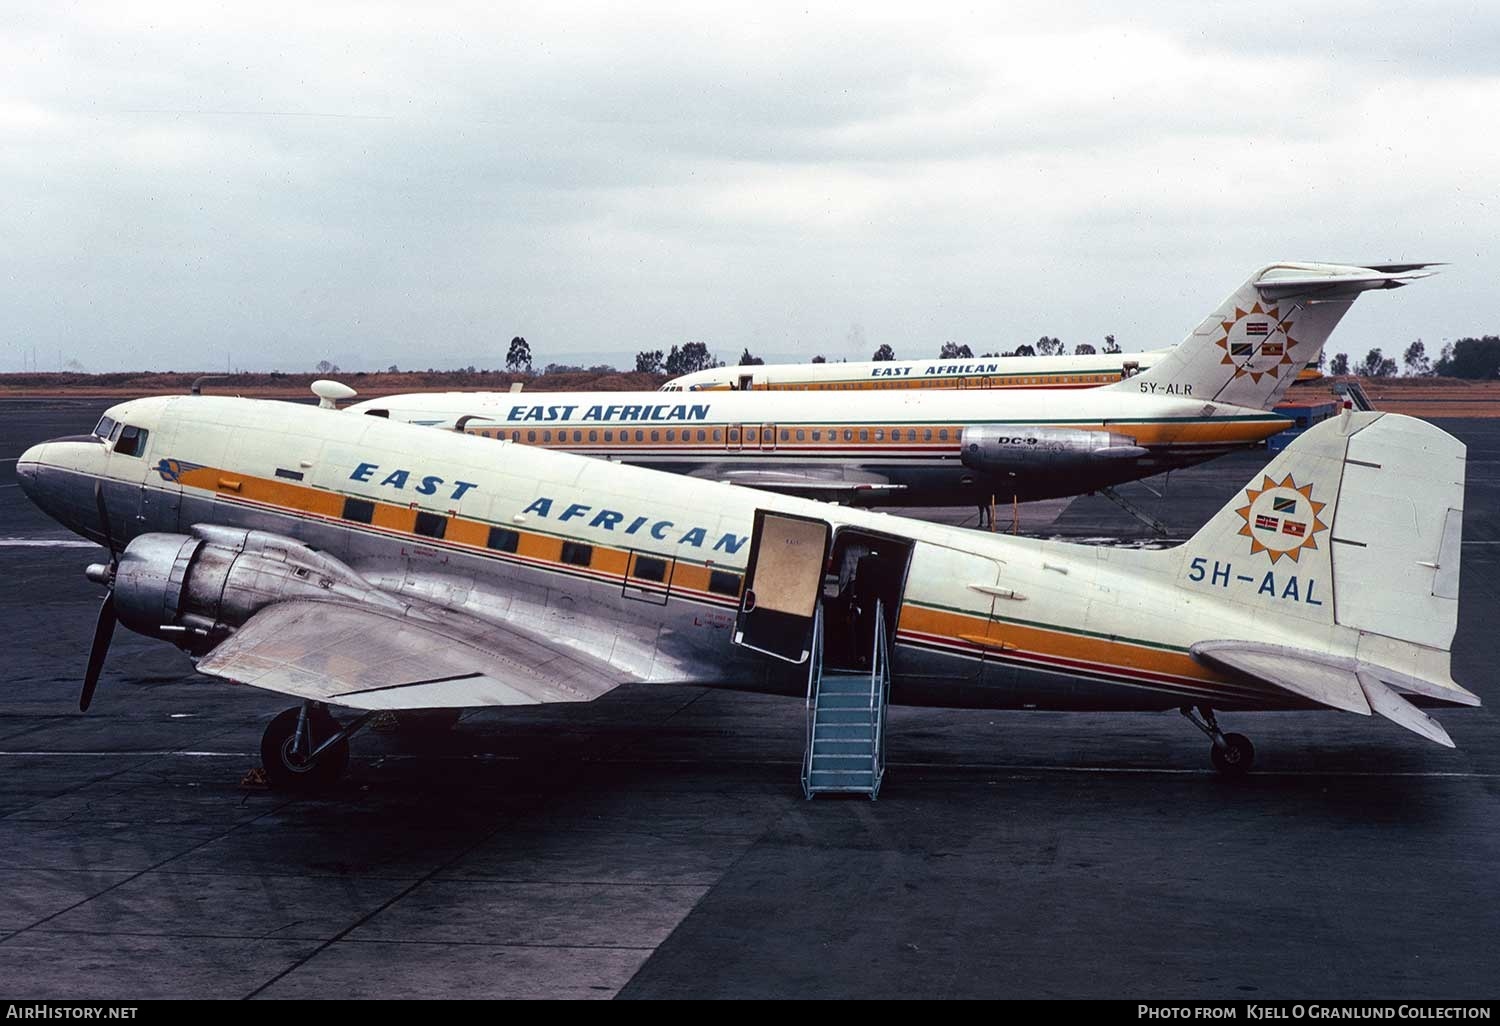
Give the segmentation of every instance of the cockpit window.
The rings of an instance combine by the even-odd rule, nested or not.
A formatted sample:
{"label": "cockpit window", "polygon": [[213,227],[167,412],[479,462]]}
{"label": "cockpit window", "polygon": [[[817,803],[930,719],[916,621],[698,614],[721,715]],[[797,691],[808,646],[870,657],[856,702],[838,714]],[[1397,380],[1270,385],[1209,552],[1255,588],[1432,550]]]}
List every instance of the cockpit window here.
{"label": "cockpit window", "polygon": [[98,423],[93,431],[93,435],[103,440],[108,440],[111,435],[116,423],[113,419],[107,416],[103,416]]}
{"label": "cockpit window", "polygon": [[115,422],[113,427],[108,437],[109,442],[115,442],[119,437],[124,426],[123,422]]}
{"label": "cockpit window", "polygon": [[146,443],[149,434],[147,430],[125,425],[119,434],[113,450],[115,454],[133,456],[139,456],[145,451]]}

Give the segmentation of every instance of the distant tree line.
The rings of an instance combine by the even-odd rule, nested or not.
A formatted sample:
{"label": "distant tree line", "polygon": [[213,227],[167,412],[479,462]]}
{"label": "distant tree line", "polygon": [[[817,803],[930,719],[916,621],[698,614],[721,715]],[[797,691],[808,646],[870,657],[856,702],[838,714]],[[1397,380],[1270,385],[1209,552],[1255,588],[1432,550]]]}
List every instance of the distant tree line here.
{"label": "distant tree line", "polygon": [[1500,377],[1500,336],[1488,335],[1480,337],[1466,337],[1444,344],[1435,361],[1427,354],[1424,342],[1418,338],[1404,350],[1399,365],[1395,358],[1385,356],[1381,348],[1371,349],[1360,362],[1352,362],[1346,353],[1335,354],[1328,363],[1329,373],[1338,376],[1352,374],[1365,377],[1395,377],[1404,372],[1407,377],[1448,377],[1472,380],[1485,380]]}

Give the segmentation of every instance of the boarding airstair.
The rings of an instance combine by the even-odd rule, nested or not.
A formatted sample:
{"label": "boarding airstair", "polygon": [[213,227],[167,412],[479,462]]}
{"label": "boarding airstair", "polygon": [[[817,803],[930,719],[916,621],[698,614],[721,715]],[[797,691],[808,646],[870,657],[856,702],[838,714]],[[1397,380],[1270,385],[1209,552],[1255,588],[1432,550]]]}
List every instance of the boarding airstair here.
{"label": "boarding airstair", "polygon": [[1357,411],[1373,411],[1374,407],[1358,380],[1339,381],[1334,384],[1334,392],[1345,400]]}
{"label": "boarding airstair", "polygon": [[890,685],[889,649],[883,607],[877,602],[874,614],[875,628],[869,669],[849,670],[825,667],[823,657],[823,623],[821,607],[815,617],[807,699],[807,745],[804,757],[802,777],[804,793],[809,799],[818,794],[862,794],[873,800],[878,796],[885,768],[885,724]]}

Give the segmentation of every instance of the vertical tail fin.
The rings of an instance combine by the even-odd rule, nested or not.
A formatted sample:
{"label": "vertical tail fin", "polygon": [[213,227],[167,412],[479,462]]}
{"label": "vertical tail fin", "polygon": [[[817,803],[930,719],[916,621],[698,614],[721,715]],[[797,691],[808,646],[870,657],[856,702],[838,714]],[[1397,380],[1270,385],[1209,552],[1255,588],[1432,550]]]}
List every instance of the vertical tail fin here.
{"label": "vertical tail fin", "polygon": [[1279,456],[1179,550],[1178,585],[1189,591],[1215,597],[1226,611],[1222,635],[1191,646],[1197,658],[1333,707],[1366,714],[1374,711],[1430,739],[1452,745],[1442,727],[1400,697],[1404,693],[1457,704],[1477,704],[1479,699],[1450,680],[1449,651],[1456,630],[1466,450],[1463,444],[1436,427],[1411,417],[1374,412],[1345,414],[1311,428]]}
{"label": "vertical tail fin", "polygon": [[1313,263],[1279,263],[1265,266],[1234,292],[1167,356],[1142,373],[1108,388],[1185,395],[1198,399],[1256,409],[1270,409],[1278,403],[1303,368],[1318,359],[1329,335],[1361,291],[1395,288],[1431,274],[1428,264],[1361,266]]}

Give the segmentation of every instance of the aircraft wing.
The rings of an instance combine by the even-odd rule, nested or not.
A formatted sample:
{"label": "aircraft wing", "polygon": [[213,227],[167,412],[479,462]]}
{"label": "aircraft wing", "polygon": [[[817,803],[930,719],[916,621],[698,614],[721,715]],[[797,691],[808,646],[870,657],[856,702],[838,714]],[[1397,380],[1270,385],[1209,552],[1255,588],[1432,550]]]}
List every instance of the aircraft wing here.
{"label": "aircraft wing", "polygon": [[1455,747],[1444,727],[1406,699],[1405,694],[1446,704],[1478,706],[1480,698],[1451,681],[1439,682],[1414,677],[1357,659],[1277,645],[1216,639],[1191,645],[1190,652],[1204,664],[1276,687],[1321,705],[1362,715],[1379,714],[1401,726],[1446,747]]}
{"label": "aircraft wing", "polygon": [[359,709],[380,710],[535,704],[590,701],[626,681],[620,670],[547,639],[535,638],[516,628],[445,616],[439,622],[363,606],[293,599],[263,608],[198,663],[199,672],[297,697]]}
{"label": "aircraft wing", "polygon": [[810,467],[804,472],[795,467],[735,468],[716,465],[693,472],[691,477],[718,481],[780,494],[827,500],[874,491],[890,492],[904,490],[906,485],[891,482],[883,476],[840,467],[833,474],[825,467]]}

